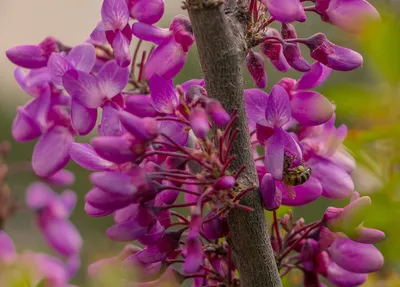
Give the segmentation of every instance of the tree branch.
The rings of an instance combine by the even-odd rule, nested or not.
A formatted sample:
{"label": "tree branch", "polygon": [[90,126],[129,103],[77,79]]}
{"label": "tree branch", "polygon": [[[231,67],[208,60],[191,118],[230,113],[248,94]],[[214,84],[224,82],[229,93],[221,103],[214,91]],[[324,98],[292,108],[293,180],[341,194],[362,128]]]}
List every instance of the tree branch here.
{"label": "tree branch", "polygon": [[[238,170],[241,166],[246,165],[246,169],[238,180],[239,184],[246,188],[257,185],[258,180],[252,155],[248,125],[245,112],[242,68],[247,47],[244,37],[243,17],[236,17],[238,13],[243,14],[237,9],[243,9],[247,0],[239,1],[235,13],[225,14],[221,0],[187,0],[186,4],[196,39],[200,61],[204,74],[207,92],[210,97],[218,99],[228,112],[232,113],[234,109],[238,109],[237,127],[240,131],[232,147],[232,151],[237,157],[231,166],[232,171]],[[229,242],[234,253],[234,258],[240,273],[241,286],[250,287],[278,287],[282,286],[267,230],[267,226],[258,189],[247,195],[241,200],[241,204],[254,208],[254,212],[246,212],[239,210],[233,210],[229,213],[228,220],[230,231]]]}

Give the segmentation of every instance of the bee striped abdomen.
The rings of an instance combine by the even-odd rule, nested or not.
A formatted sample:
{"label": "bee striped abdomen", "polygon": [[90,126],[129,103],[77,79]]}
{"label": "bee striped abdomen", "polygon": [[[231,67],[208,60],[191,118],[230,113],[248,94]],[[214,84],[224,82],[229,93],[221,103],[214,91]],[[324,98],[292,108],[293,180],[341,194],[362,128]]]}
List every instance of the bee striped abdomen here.
{"label": "bee striped abdomen", "polygon": [[295,186],[303,184],[310,178],[311,174],[311,168],[309,168],[305,169],[303,165],[298,167],[291,170],[288,170],[285,172],[283,180],[285,184],[292,186]]}

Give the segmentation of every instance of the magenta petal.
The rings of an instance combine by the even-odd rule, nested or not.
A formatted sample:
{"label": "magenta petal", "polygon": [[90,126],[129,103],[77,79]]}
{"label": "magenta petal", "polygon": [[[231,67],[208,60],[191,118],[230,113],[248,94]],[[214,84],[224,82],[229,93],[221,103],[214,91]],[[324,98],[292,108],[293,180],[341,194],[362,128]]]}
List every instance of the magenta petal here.
{"label": "magenta petal", "polygon": [[276,189],[275,182],[271,174],[267,173],[263,176],[260,186],[260,191],[263,202],[264,208],[271,211],[279,208],[282,202],[282,194],[280,190]]}
{"label": "magenta petal", "polygon": [[86,201],[84,208],[85,211],[89,216],[94,217],[101,217],[106,216],[112,213],[113,213],[114,210],[112,209],[102,209],[96,208],[92,206],[88,203]]}
{"label": "magenta petal", "polygon": [[114,54],[116,61],[116,62],[119,66],[124,68],[128,67],[131,61],[130,48],[130,42],[122,33],[120,30],[116,31],[115,37],[113,41],[112,46],[114,50]]}
{"label": "magenta petal", "polygon": [[162,17],[164,13],[164,0],[135,0],[133,3],[132,7],[130,10],[131,16],[139,21],[148,24],[153,24],[159,21]]}
{"label": "magenta petal", "polygon": [[198,271],[204,260],[204,253],[202,243],[200,239],[201,238],[196,237],[194,238],[189,238],[186,242],[185,249],[187,253],[184,264],[183,265],[183,271],[188,274],[194,273]]}
{"label": "magenta petal", "polygon": [[315,62],[311,67],[310,71],[307,72],[302,75],[296,84],[295,87],[296,90],[305,90],[315,88],[319,86],[327,80],[327,79],[330,75],[332,71],[332,69],[318,62]]}
{"label": "magenta petal", "polygon": [[311,178],[304,183],[304,184],[292,187],[296,195],[294,199],[290,198],[288,188],[281,183],[278,188],[282,190],[282,204],[288,206],[298,206],[305,205],[314,201],[318,199],[321,195],[322,191],[322,187],[319,181],[313,177],[309,177]]}
{"label": "magenta petal", "polygon": [[330,21],[335,25],[344,30],[352,33],[356,33],[361,31],[365,22],[369,20],[380,20],[380,16],[379,13],[371,4],[364,0],[331,0],[328,8],[326,11],[327,17],[328,15]]}
{"label": "magenta petal", "polygon": [[154,74],[149,80],[149,84],[151,95],[153,105],[158,112],[169,114],[173,113],[178,105],[178,99],[176,94],[171,80],[167,80],[158,74]]}
{"label": "magenta petal", "polygon": [[68,129],[61,126],[55,126],[50,129],[40,138],[35,147],[32,157],[32,163],[33,169],[38,176],[46,177],[51,175],[63,168],[67,164],[69,160],[69,148],[74,139],[72,135]]}
{"label": "magenta petal", "polygon": [[62,78],[65,73],[69,70],[74,69],[74,66],[73,66],[65,55],[61,53],[53,53],[50,57],[47,64],[48,70],[51,76],[52,81],[57,87],[61,88],[63,87]]}
{"label": "magenta petal", "polygon": [[279,130],[275,130],[275,133],[266,141],[265,146],[266,151],[265,152],[265,165],[268,172],[272,175],[275,180],[281,180],[283,176],[284,152],[284,139],[282,135],[283,131]]}
{"label": "magenta petal", "polygon": [[383,241],[385,238],[385,233],[379,230],[375,229],[362,227],[359,227],[355,229],[354,234],[351,234],[352,241],[353,240],[357,242],[369,244],[374,244]]}
{"label": "magenta petal", "polygon": [[111,168],[114,164],[111,162],[104,159],[97,154],[93,148],[93,147],[88,144],[72,143],[69,150],[69,153],[72,159],[78,164],[86,169],[91,170],[106,170]]}
{"label": "magenta petal", "polygon": [[190,123],[193,131],[197,138],[206,139],[210,130],[210,124],[208,120],[208,116],[206,112],[203,108],[197,108],[193,110],[192,111],[190,115]]}
{"label": "magenta petal", "polygon": [[290,65],[292,67],[296,70],[301,72],[305,72],[309,71],[311,67],[309,63],[302,57],[300,48],[298,44],[288,43],[287,42],[283,49],[283,53],[287,61]]}
{"label": "magenta petal", "polygon": [[30,115],[24,108],[20,107],[17,110],[17,114],[14,120],[12,127],[12,134],[13,138],[17,141],[23,142],[32,140],[39,137],[42,133],[41,127],[37,120]]}
{"label": "magenta petal", "polygon": [[11,263],[16,257],[16,253],[14,245],[10,237],[4,231],[0,230],[0,263]]}
{"label": "magenta petal", "polygon": [[341,287],[353,287],[362,285],[367,279],[368,274],[362,274],[350,272],[341,268],[336,264],[333,262],[331,262],[328,267],[327,270],[327,279],[336,286]]}
{"label": "magenta petal", "polygon": [[144,226],[140,225],[138,221],[125,221],[125,222],[115,225],[109,228],[108,228],[106,233],[108,237],[112,240],[117,241],[131,241],[136,240],[146,234],[148,227],[149,226]]}
{"label": "magenta petal", "polygon": [[127,131],[133,135],[136,138],[140,140],[147,141],[152,140],[157,137],[159,132],[158,128],[158,124],[155,118],[140,118],[122,110],[119,114],[120,121]]}
{"label": "magenta petal", "polygon": [[266,122],[265,115],[265,111],[267,107],[268,98],[268,94],[261,90],[255,89],[248,89],[244,91],[245,96],[245,100],[246,112],[248,118],[256,123],[257,123],[261,124]]}
{"label": "magenta petal", "polygon": [[62,255],[67,257],[77,253],[80,249],[82,245],[82,239],[80,236],[78,231],[72,223],[68,221],[55,219],[57,220],[52,220],[46,221],[43,231],[46,240],[50,246]]}
{"label": "magenta petal", "polygon": [[129,69],[120,67],[115,60],[111,61],[108,61],[100,70],[97,78],[99,87],[104,95],[109,99],[111,99],[118,94],[125,88],[128,83],[129,79]]}
{"label": "magenta petal", "polygon": [[125,27],[129,20],[129,11],[125,0],[104,0],[101,11],[102,20],[105,30],[111,30],[115,31],[117,29],[121,30]]}
{"label": "magenta petal", "polygon": [[354,190],[354,185],[352,180],[350,176],[341,168],[335,164],[328,160],[321,158],[313,158],[308,161],[308,165],[312,167],[312,175],[319,180],[323,188],[323,193],[321,194],[325,197],[335,199],[343,199],[347,198],[351,195]]}
{"label": "magenta petal", "polygon": [[333,47],[334,53],[328,55],[327,58],[327,66],[335,70],[340,71],[349,71],[355,69],[359,67],[363,64],[363,57],[357,52],[350,49],[334,45]]}
{"label": "magenta petal", "polygon": [[283,23],[287,23],[295,21],[303,22],[307,19],[302,5],[299,0],[261,0],[262,4],[263,3],[274,18]]}
{"label": "magenta petal", "polygon": [[115,193],[109,193],[102,190],[96,187],[95,187],[86,194],[85,199],[89,205],[97,209],[106,210],[112,210],[114,211],[118,209],[126,207],[132,203],[132,197],[130,196],[119,195]]}
{"label": "magenta petal", "polygon": [[97,81],[94,76],[84,72],[76,70],[68,70],[63,76],[63,85],[66,90],[71,96],[74,99],[78,100],[84,105],[89,108],[96,108],[102,105],[103,100],[103,96],[99,90]]}
{"label": "magenta petal", "polygon": [[10,61],[19,66],[30,69],[35,69],[45,67],[47,63],[47,59],[42,53],[42,48],[38,45],[19,45],[21,46],[16,46],[7,50],[6,55]]}
{"label": "magenta petal", "polygon": [[166,39],[172,35],[172,33],[169,29],[156,27],[156,26],[151,25],[140,22],[136,22],[132,24],[132,31],[133,35],[142,40],[151,42],[157,45],[159,45]]}
{"label": "magenta petal", "polygon": [[132,142],[126,138],[121,137],[117,136],[102,136],[100,137],[96,137],[92,139],[92,145],[97,154],[103,158],[109,161],[117,163],[124,163],[132,161],[135,159],[135,154],[131,150]]}
{"label": "magenta petal", "polygon": [[91,109],[84,106],[79,102],[75,100],[73,100],[71,104],[71,122],[74,129],[79,135],[87,135],[94,127],[96,123],[97,119],[97,109]]}
{"label": "magenta petal", "polygon": [[310,126],[319,125],[328,121],[332,117],[333,113],[333,106],[329,100],[322,95],[316,92],[310,91],[300,91],[292,95],[291,105],[291,109],[292,115],[299,123],[306,126]]}
{"label": "magenta petal", "polygon": [[[176,143],[181,146],[185,146],[188,141],[189,135],[188,131],[186,130],[187,126],[184,124],[179,123],[174,121],[162,121],[160,124],[160,132],[166,135],[170,138]],[[164,142],[168,144],[172,144],[169,140],[165,139]]]}
{"label": "magenta petal", "polygon": [[158,113],[154,107],[152,103],[152,100],[150,96],[146,95],[131,95],[126,98],[126,106],[125,110],[130,113],[137,116],[142,118],[145,117],[156,117]]}
{"label": "magenta petal", "polygon": [[71,172],[71,171],[64,169],[61,170],[48,177],[44,179],[49,183],[53,185],[63,186],[67,186],[71,185],[75,182],[75,178],[74,173]]}
{"label": "magenta petal", "polygon": [[105,30],[106,32],[104,25],[102,21],[100,21],[90,35],[90,39],[96,42],[101,43],[106,43],[107,41],[106,35],[105,34]]}
{"label": "magenta petal", "polygon": [[101,123],[99,126],[99,133],[100,135],[109,136],[117,136],[122,134],[122,127],[121,123],[119,119],[118,113],[120,109],[118,105],[114,102],[108,102],[107,104],[103,105],[102,115],[101,119]]}
{"label": "magenta petal", "polygon": [[272,89],[269,98],[268,96],[267,107],[265,111],[265,116],[268,123],[271,127],[276,127],[280,128],[281,127],[290,120],[291,116],[291,110],[290,105],[289,96],[287,92],[283,87],[279,85],[275,85]]}
{"label": "magenta petal", "polygon": [[76,205],[77,200],[77,196],[76,193],[70,190],[64,190],[60,195],[60,199],[61,201],[64,205],[67,210],[68,210],[71,214],[74,209]]}
{"label": "magenta petal", "polygon": [[131,195],[136,192],[136,188],[132,182],[133,178],[129,175],[118,172],[94,172],[89,177],[92,184],[95,185],[104,191],[114,194],[122,195],[127,196]]}
{"label": "magenta petal", "polygon": [[[181,45],[177,43],[173,37],[168,40],[166,40],[155,49],[150,56],[146,64],[145,71],[145,75],[147,79],[151,79],[152,76],[156,73],[160,76],[167,80],[169,80],[176,76],[181,70],[186,62],[187,54],[183,49]],[[161,66],[160,63],[164,63]]]}
{"label": "magenta petal", "polygon": [[138,242],[144,245],[150,246],[156,244],[162,236],[165,230],[165,228],[161,225],[159,221],[157,221],[154,225],[145,235],[138,239]]}
{"label": "magenta petal", "polygon": [[337,238],[333,243],[329,249],[329,253],[332,259],[337,265],[346,270],[351,272],[358,273],[367,273],[374,272],[380,269],[383,265],[384,259],[381,253],[371,244],[366,244],[355,242],[349,239],[345,238]]}
{"label": "magenta petal", "polygon": [[67,58],[70,62],[76,69],[84,72],[89,73],[91,72],[95,64],[96,60],[96,52],[95,48],[92,44],[88,43],[84,43],[76,46],[69,52]]}
{"label": "magenta petal", "polygon": [[49,204],[57,198],[55,193],[54,192],[49,186],[45,184],[40,182],[37,182],[32,184],[27,188],[26,197],[26,203],[28,207],[34,210],[39,210],[43,208]]}
{"label": "magenta petal", "polygon": [[292,135],[287,133],[288,132],[284,132],[283,131],[282,136],[284,140],[284,148],[286,152],[295,157],[295,161],[291,164],[295,165],[299,165],[300,164],[303,157],[301,148],[298,142],[294,139]]}

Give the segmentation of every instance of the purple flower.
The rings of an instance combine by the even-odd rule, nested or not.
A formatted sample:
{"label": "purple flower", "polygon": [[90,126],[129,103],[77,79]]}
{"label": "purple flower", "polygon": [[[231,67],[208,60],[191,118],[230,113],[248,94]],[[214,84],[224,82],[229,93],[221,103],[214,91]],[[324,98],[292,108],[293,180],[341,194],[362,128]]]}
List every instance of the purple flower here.
{"label": "purple flower", "polygon": [[129,25],[129,19],[130,15],[127,4],[125,0],[104,0],[101,11],[102,21],[107,40],[114,49],[114,54],[117,64],[122,67],[126,67],[131,63],[131,58],[129,46],[132,38],[131,29]]}
{"label": "purple flower", "polygon": [[[184,15],[177,15],[172,21],[168,30],[159,28],[154,26],[139,22],[132,24],[132,33],[140,39],[152,42],[158,46],[150,55],[145,68],[145,76],[149,81],[155,73],[168,80],[171,79],[177,75],[183,67],[186,61],[187,53],[194,41],[194,38],[190,21]],[[160,63],[164,63],[161,66]]]}
{"label": "purple flower", "polygon": [[59,197],[46,185],[42,183],[34,183],[28,187],[26,200],[29,207],[38,213],[37,218],[37,222],[38,226],[42,232],[45,239],[50,246],[63,256],[70,257],[78,254],[82,245],[82,240],[77,230],[68,219],[75,206],[76,196],[72,191],[65,190]]}
{"label": "purple flower", "polygon": [[[283,49],[282,44],[275,41],[270,41],[266,40],[261,44],[260,45],[260,49],[263,54],[267,57],[268,57],[271,62],[278,71],[282,72],[286,72],[290,70],[290,66],[285,57],[283,53]],[[264,36],[266,38],[270,37],[279,38],[282,36],[280,34],[276,29],[272,28],[268,28]]]}
{"label": "purple flower", "polygon": [[46,37],[42,42],[37,45],[26,45],[16,46],[7,50],[6,55],[10,61],[19,66],[29,69],[36,69],[46,67],[48,59],[52,53],[58,51],[57,43],[55,39],[51,37]]}
{"label": "purple flower", "polygon": [[[300,47],[298,43],[285,43],[283,46],[283,53],[289,65],[298,71],[302,72],[306,72],[310,70],[310,66],[308,62],[302,57]],[[293,39],[298,38],[294,26],[291,24],[283,24],[281,32],[282,36],[282,39]]]}
{"label": "purple flower", "polygon": [[310,50],[311,57],[316,60],[334,70],[341,71],[349,71],[355,69],[359,67],[363,64],[363,60],[362,56],[358,53],[350,49],[338,46],[330,42],[324,34],[318,33],[308,39],[304,42]]}
{"label": "purple flower", "polygon": [[307,91],[310,89],[315,88],[322,84],[327,78],[330,75],[331,69],[317,62],[311,66],[311,70],[303,74],[297,82],[295,80],[288,78],[284,78],[277,83],[284,87],[288,93],[290,98],[292,117],[304,126],[311,126],[323,124],[333,117],[333,105],[322,95],[314,91]]}
{"label": "purple flower", "polygon": [[16,258],[16,253],[14,244],[9,236],[4,231],[0,231],[0,263],[3,264],[8,264],[13,262]]}
{"label": "purple flower", "polygon": [[274,18],[283,23],[287,23],[295,21],[304,22],[306,19],[306,17],[303,6],[299,0],[286,0],[282,1],[278,0],[261,0],[261,1]]}
{"label": "purple flower", "polygon": [[371,4],[364,0],[352,0],[348,1],[344,0],[317,0],[315,2],[315,6],[318,12],[322,14],[321,17],[324,21],[331,22],[331,23],[348,32],[355,33],[359,32],[363,29],[363,24],[368,20],[380,20],[380,16],[379,13]]}
{"label": "purple flower", "polygon": [[291,118],[291,110],[289,96],[283,86],[275,85],[272,90],[270,95],[262,105],[255,106],[251,106],[253,101],[264,101],[262,94],[255,94],[255,96],[246,97],[247,111],[248,117],[257,123],[257,137],[261,145],[265,147],[266,151],[265,158],[265,165],[268,171],[272,175],[274,179],[279,180],[283,179],[284,155],[288,152],[295,157],[296,162],[301,162],[302,156],[301,149],[295,139],[282,128]]}
{"label": "purple flower", "polygon": [[164,4],[164,0],[128,0],[128,5],[131,17],[141,22],[148,24],[154,24],[160,20],[164,13],[165,6]]}

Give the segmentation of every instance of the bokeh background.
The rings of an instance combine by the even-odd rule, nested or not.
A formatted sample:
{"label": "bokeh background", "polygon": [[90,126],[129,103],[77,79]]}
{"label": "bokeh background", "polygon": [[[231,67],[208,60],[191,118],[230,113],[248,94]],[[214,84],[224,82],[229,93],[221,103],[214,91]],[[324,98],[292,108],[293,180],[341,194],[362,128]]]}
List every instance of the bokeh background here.
{"label": "bokeh background", "polygon": [[[296,26],[299,37],[307,37],[317,32],[325,32],[332,42],[358,50],[365,56],[364,66],[358,70],[344,73],[334,72],[324,86],[318,90],[337,104],[338,123],[346,123],[349,128],[349,134],[346,144],[351,150],[358,161],[358,168],[354,175],[357,190],[372,197],[374,207],[366,215],[366,226],[383,229],[387,235],[387,240],[378,246],[386,257],[385,269],[371,277],[366,286],[400,286],[400,280],[396,272],[400,263],[400,186],[399,182],[400,154],[400,6],[399,0],[385,1],[370,1],[379,8],[384,20],[382,24],[369,27],[361,36],[348,35],[338,29],[320,21],[315,15],[310,15],[307,22]],[[7,60],[4,53],[7,48],[21,44],[35,44],[50,34],[71,47],[86,40],[100,18],[101,0],[0,0],[0,140],[9,140],[12,144],[12,151],[8,159],[9,164],[29,162],[34,142],[21,144],[12,140],[10,130],[17,106],[25,103],[30,98],[19,87],[13,77],[14,65]],[[85,240],[82,257],[83,268],[74,281],[79,285],[85,282],[86,267],[91,262],[118,253],[122,245],[108,240],[104,233],[107,227],[112,224],[111,218],[92,219],[83,212],[84,195],[90,188],[87,177],[88,173],[72,163],[67,167],[76,173],[76,182],[72,189],[77,192],[79,199],[78,205],[71,219],[77,226]],[[7,230],[20,250],[25,249],[50,252],[36,229],[30,213],[22,209],[11,218],[7,225]],[[328,205],[342,206],[348,203],[321,199],[310,205],[294,210],[296,217],[302,216],[308,221],[317,220]],[[27,185],[36,178],[27,172],[10,177],[8,181],[15,199],[23,202]],[[192,47],[187,64],[174,82],[179,83],[191,78],[201,78],[201,72],[196,53],[196,48]],[[179,13],[185,13],[180,9],[181,1],[175,0],[166,0],[166,13],[158,26],[167,27],[172,17]],[[284,75],[274,70],[268,62],[267,68],[270,87],[282,77],[298,78],[299,74],[295,72],[290,72]],[[295,274],[284,283],[288,286],[296,286],[301,278]],[[246,87],[254,87],[249,75],[245,75]],[[84,141],[90,137],[78,139]]]}

